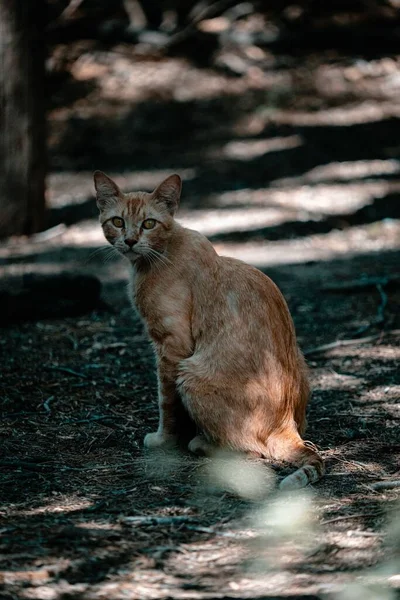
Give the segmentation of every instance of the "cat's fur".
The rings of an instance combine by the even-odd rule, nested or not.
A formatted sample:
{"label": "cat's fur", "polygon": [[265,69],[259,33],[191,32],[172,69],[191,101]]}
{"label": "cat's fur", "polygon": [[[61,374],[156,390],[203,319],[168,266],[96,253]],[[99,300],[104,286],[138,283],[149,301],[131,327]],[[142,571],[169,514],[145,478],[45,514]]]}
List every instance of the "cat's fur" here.
{"label": "cat's fur", "polygon": [[[309,393],[309,386],[305,362],[297,346],[294,327],[286,302],[276,285],[260,271],[240,261],[218,255],[209,241],[198,232],[182,227],[174,219],[181,192],[181,181],[178,175],[172,175],[160,184],[153,193],[138,192],[124,194],[110,178],[98,171],[94,175],[101,221],[106,239],[132,264],[132,300],[145,322],[155,350],[158,371],[160,420],[158,431],[145,436],[144,444],[148,449],[174,445],[183,433],[177,415],[187,412],[198,428],[198,434],[189,442],[189,449],[196,453],[211,454],[216,446],[294,464],[299,468],[280,483],[283,488],[302,487],[319,479],[323,473],[323,462],[313,446],[302,441],[306,422],[305,414]],[[147,230],[140,226],[146,218],[156,220],[155,228]],[[124,219],[124,227],[116,228],[111,221],[114,216]]]}

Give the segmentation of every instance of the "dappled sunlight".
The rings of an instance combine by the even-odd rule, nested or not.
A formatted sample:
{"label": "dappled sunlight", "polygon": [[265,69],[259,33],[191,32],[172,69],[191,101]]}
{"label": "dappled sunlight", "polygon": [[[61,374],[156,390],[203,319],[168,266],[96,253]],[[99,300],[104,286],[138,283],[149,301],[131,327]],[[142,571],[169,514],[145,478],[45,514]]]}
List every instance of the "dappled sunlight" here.
{"label": "dappled sunlight", "polygon": [[350,104],[345,106],[322,109],[316,112],[288,111],[276,110],[274,114],[274,119],[277,123],[296,126],[347,126],[359,124],[378,122],[389,118],[400,117],[400,107],[398,101],[375,101],[370,99],[365,101]]}
{"label": "dappled sunlight", "polygon": [[251,139],[233,141],[228,143],[219,150],[211,151],[210,156],[217,158],[223,158],[246,161],[263,155],[269,152],[281,151],[301,146],[303,143],[301,136],[296,135],[291,136],[249,140]]}
{"label": "dappled sunlight", "polygon": [[[62,207],[68,205],[75,205],[78,212],[80,201],[91,199],[95,207],[95,193],[93,179],[93,171],[63,171],[50,173],[48,177],[48,200],[50,208]],[[152,169],[145,171],[126,171],[122,172],[107,171],[108,175],[113,178],[123,191],[127,192],[135,190],[143,190],[152,191],[160,182],[171,174],[171,170],[159,169]],[[184,182],[193,178],[196,172],[195,169],[190,169],[180,168],[179,173]]]}
{"label": "dappled sunlight", "polygon": [[[307,183],[314,183],[331,180],[336,181],[347,181],[379,176],[397,174],[400,172],[400,161],[391,159],[385,160],[370,160],[350,161],[336,162],[318,166],[305,173],[299,177],[286,178],[274,181],[272,185],[289,185]],[[397,190],[400,185],[397,182]]]}
{"label": "dappled sunlight", "polygon": [[[174,30],[178,15],[166,9],[160,30],[132,17],[131,23],[87,19],[93,38],[67,41],[88,6],[104,3],[55,0],[50,5],[68,4],[74,15],[64,31],[62,18],[55,23],[67,40],[49,42],[47,68],[48,141],[47,220],[43,231],[29,237],[12,237],[0,242],[0,296],[12,304],[20,296],[28,304],[61,309],[18,314],[2,329],[0,386],[2,439],[0,529],[1,583],[9,597],[25,600],[81,600],[245,598],[315,598],[326,595],[333,600],[395,600],[391,589],[400,588],[398,569],[400,534],[397,498],[399,481],[398,430],[400,388],[397,375],[400,225],[399,92],[398,19],[378,21],[368,5],[357,23],[350,7],[266,6],[262,3],[196,2],[212,10],[207,18]],[[298,342],[308,362],[312,390],[303,440],[312,440],[326,464],[326,475],[306,489],[283,494],[276,485],[296,467],[231,452],[216,452],[213,457],[196,457],[188,451],[190,424],[182,432],[181,446],[153,451],[144,448],[144,436],[157,429],[159,393],[153,350],[142,320],[132,309],[127,292],[130,264],[106,242],[98,217],[93,181],[95,168],[107,172],[124,192],[153,190],[168,176],[177,172],[184,181],[177,222],[207,236],[219,254],[243,260],[267,273],[282,291],[293,317]],[[99,291],[96,301],[71,315],[62,296],[59,275],[93,278]],[[56,286],[38,300],[23,283],[45,277]],[[80,282],[74,291],[81,300],[91,295]],[[133,7],[161,4],[144,1],[113,3]],[[386,14],[394,8],[390,2],[377,11]],[[161,262],[154,275],[163,278]]]}
{"label": "dappled sunlight", "polygon": [[163,62],[148,60],[133,61],[128,49],[124,49],[126,56],[105,51],[84,53],[77,59],[72,67],[72,73],[78,81],[95,80],[103,102],[117,101],[125,104],[145,101],[156,96],[165,100],[174,100],[180,102],[214,98],[221,95],[234,95],[238,97],[248,89],[263,89],[290,84],[290,75],[280,72],[267,72],[250,70],[244,77],[235,79],[211,70],[200,69],[189,63],[185,59],[177,58]]}
{"label": "dappled sunlight", "polygon": [[392,192],[400,191],[400,183],[383,181],[369,181],[353,183],[333,184],[322,183],[314,185],[309,185],[299,182],[295,186],[291,180],[276,180],[271,183],[271,187],[258,189],[244,189],[226,192],[214,196],[216,205],[221,206],[240,205],[244,213],[250,205],[270,206],[276,208],[297,210],[296,218],[301,221],[309,219],[320,220],[325,215],[330,215],[351,213],[362,207],[371,203],[376,198],[380,198]]}
{"label": "dappled sunlight", "polygon": [[358,388],[361,385],[365,384],[365,379],[356,375],[337,373],[331,368],[322,367],[318,368],[314,368],[311,373],[312,387],[314,391],[329,389],[353,390]]}
{"label": "dappled sunlight", "polygon": [[45,515],[59,513],[64,513],[62,514],[88,509],[94,505],[95,501],[87,499],[78,495],[65,496],[64,494],[55,493],[53,497],[47,498],[47,503],[34,507],[24,508],[23,505],[19,508],[11,508],[6,507],[7,515],[12,518],[33,516],[38,515]]}
{"label": "dappled sunlight", "polygon": [[[363,360],[376,360],[383,359],[395,361],[400,360],[400,348],[395,346],[382,343],[378,345],[371,345],[363,349],[362,356]],[[358,348],[345,347],[340,348],[335,348],[330,351],[335,355],[349,357],[358,357],[360,352]]]}
{"label": "dappled sunlight", "polygon": [[343,231],[336,230],[324,235],[319,234],[307,236],[300,240],[293,240],[274,242],[253,242],[214,244],[220,254],[231,256],[260,267],[265,265],[284,264],[295,264],[311,261],[325,261],[335,258],[348,258],[364,252],[366,248],[373,252],[400,248],[400,221],[387,222],[383,222],[362,227],[356,227]]}
{"label": "dappled sunlight", "polygon": [[282,223],[287,220],[295,218],[296,214],[288,209],[263,207],[255,208],[251,207],[249,208],[232,208],[228,210],[203,210],[181,211],[178,220],[183,225],[190,228],[199,231],[207,236],[220,233],[235,231],[250,231],[265,227]]}
{"label": "dappled sunlight", "polygon": [[371,408],[372,412],[377,408],[385,411],[388,417],[400,418],[400,385],[391,385],[374,386],[373,388],[366,391],[361,395],[360,400],[366,403],[366,407],[370,401],[374,403]]}
{"label": "dappled sunlight", "polygon": [[[274,241],[266,241],[262,232],[255,241],[221,242],[215,240],[214,245],[219,254],[234,257],[259,267],[277,264],[296,264],[312,261],[323,261],[362,254],[366,251],[375,252],[398,249],[400,245],[400,221],[388,219],[383,221],[322,234],[307,235],[297,239]],[[107,256],[103,233],[97,221],[85,221],[71,227],[49,242],[41,244],[20,243],[0,245],[0,272],[6,275],[19,275],[26,272],[53,273],[58,272],[62,263],[62,269],[90,269],[95,263],[97,268],[111,260],[113,273],[119,278],[124,271],[128,272],[126,263],[117,253]],[[183,225],[197,230],[206,235],[247,231],[257,233],[259,228],[278,225],[295,218],[293,213],[288,214],[275,208],[267,209],[244,209],[217,211],[192,211],[179,220]],[[81,258],[74,257],[74,248],[88,249]],[[47,262],[50,255],[60,260],[60,264]],[[32,254],[37,257],[33,263],[29,258]]]}

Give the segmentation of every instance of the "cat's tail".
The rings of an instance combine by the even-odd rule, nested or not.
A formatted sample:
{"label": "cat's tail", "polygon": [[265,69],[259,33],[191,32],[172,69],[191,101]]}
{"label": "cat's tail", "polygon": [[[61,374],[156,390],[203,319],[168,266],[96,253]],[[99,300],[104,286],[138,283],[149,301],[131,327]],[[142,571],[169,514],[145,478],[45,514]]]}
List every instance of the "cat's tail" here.
{"label": "cat's tail", "polygon": [[317,481],[323,476],[325,470],[323,460],[319,455],[315,446],[311,442],[303,441],[296,430],[291,429],[280,433],[272,435],[268,440],[267,445],[269,454],[273,459],[290,463],[298,467],[296,471],[284,478],[280,483],[279,488],[282,490],[290,490],[299,489]]}

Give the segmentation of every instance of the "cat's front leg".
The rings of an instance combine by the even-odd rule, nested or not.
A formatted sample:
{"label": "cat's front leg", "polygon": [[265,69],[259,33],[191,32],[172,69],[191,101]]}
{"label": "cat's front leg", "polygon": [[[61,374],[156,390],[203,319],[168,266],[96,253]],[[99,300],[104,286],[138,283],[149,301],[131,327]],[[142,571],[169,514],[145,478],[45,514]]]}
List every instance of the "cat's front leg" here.
{"label": "cat's front leg", "polygon": [[159,395],[159,425],[157,431],[146,435],[144,439],[144,446],[149,449],[164,448],[170,448],[176,446],[178,438],[177,423],[177,413],[181,404],[180,398],[176,388],[175,375],[175,370],[161,360],[158,365]]}

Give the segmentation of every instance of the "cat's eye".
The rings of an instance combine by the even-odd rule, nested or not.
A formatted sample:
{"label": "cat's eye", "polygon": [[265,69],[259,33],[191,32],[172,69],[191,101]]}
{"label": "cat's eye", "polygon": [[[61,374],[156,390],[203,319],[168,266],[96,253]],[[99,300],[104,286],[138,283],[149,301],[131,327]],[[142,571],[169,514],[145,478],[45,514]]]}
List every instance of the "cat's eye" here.
{"label": "cat's eye", "polygon": [[156,220],[152,219],[147,219],[143,221],[142,226],[145,229],[149,230],[154,228],[156,224]]}
{"label": "cat's eye", "polygon": [[118,217],[113,217],[111,220],[114,226],[118,228],[122,228],[124,225],[124,221],[122,218]]}

